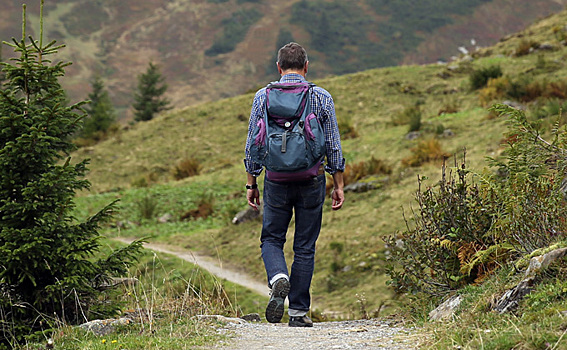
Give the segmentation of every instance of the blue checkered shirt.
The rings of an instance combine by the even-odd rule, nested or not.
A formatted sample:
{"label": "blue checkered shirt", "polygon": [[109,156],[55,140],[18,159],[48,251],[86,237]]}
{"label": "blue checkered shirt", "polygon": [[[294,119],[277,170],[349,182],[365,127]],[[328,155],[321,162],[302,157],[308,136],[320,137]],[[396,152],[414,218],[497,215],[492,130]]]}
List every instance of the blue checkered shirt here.
{"label": "blue checkered shirt", "polygon": [[[311,96],[311,105],[312,111],[319,119],[323,126],[325,137],[327,161],[325,165],[325,170],[331,175],[338,171],[344,171],[345,161],[343,157],[334,104],[332,97],[325,89],[318,87],[314,87]],[[266,94],[266,88],[262,88],[256,94],[253,101],[249,123],[248,134],[245,149],[245,158],[244,160],[246,171],[254,176],[259,176],[263,169],[261,165],[256,163],[251,160],[249,150],[252,143],[252,132],[258,121],[264,115]],[[280,80],[281,83],[297,83],[306,81],[303,76],[293,73],[284,75]]]}

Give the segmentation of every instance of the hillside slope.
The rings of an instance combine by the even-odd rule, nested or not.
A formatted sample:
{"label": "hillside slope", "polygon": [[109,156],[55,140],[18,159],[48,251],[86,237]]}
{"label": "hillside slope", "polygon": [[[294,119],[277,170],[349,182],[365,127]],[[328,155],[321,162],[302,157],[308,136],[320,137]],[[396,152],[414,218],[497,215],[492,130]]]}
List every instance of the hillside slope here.
{"label": "hillside slope", "polygon": [[[277,77],[273,64],[275,52],[281,41],[298,40],[308,47],[313,62],[311,76],[315,78],[401,63],[426,63],[448,58],[458,52],[456,47],[466,45],[474,38],[479,45],[489,45],[504,35],[517,31],[535,19],[557,11],[567,4],[567,0],[541,0],[519,1],[504,0],[446,1],[422,1],[419,7],[403,2],[391,3],[374,0],[358,0],[350,2],[314,0],[295,0],[283,2],[251,0],[151,0],[97,1],[75,0],[51,1],[46,2],[45,39],[55,39],[69,47],[62,51],[61,58],[73,62],[63,82],[72,100],[84,99],[90,91],[90,81],[95,74],[103,77],[118,110],[120,119],[127,118],[137,75],[145,70],[150,60],[160,65],[169,85],[168,96],[176,107],[237,95]],[[20,38],[21,0],[4,0],[0,6],[0,39]],[[39,0],[27,1],[29,23],[38,23]],[[36,26],[28,25],[28,33],[37,33]],[[12,55],[5,49],[4,56]]]}
{"label": "hillside slope", "polygon": [[[393,168],[389,176],[370,177],[365,181],[380,181],[381,188],[362,193],[347,193],[345,207],[337,213],[325,208],[322,234],[318,244],[317,269],[314,281],[314,301],[328,309],[354,315],[362,304],[367,311],[379,311],[381,305],[393,305],[392,296],[384,284],[383,263],[386,258],[382,238],[404,228],[403,210],[410,208],[417,185],[416,174],[429,177],[424,186],[435,184],[439,178],[440,160],[409,168],[403,161],[427,142],[438,142],[444,152],[459,155],[466,147],[468,167],[479,172],[486,167],[485,156],[497,157],[503,148],[502,140],[507,121],[489,116],[486,103],[503,102],[499,99],[480,102],[480,92],[470,90],[469,78],[472,71],[499,65],[505,77],[515,80],[567,83],[566,50],[565,46],[567,11],[538,22],[524,31],[508,37],[494,46],[477,51],[474,55],[449,64],[383,68],[315,81],[333,93],[340,125],[350,125],[359,136],[342,140],[347,163],[352,165],[375,158]],[[122,209],[118,222],[139,222],[110,233],[138,237],[152,235],[156,241],[167,242],[210,254],[239,267],[260,279],[264,277],[258,246],[260,223],[256,221],[234,226],[230,222],[235,212],[246,207],[243,188],[245,177],[242,160],[252,93],[169,112],[149,122],[136,124],[129,130],[92,148],[82,149],[73,155],[74,159],[92,158],[90,178],[95,193],[80,197],[80,213],[91,213],[102,204],[116,198],[122,198]],[[405,109],[419,104],[422,117],[418,140],[407,139],[408,125],[398,122]],[[183,159],[196,159],[202,166],[201,175],[173,182],[170,171]],[[180,218],[203,203],[212,205],[212,216],[186,221]],[[154,203],[154,210],[149,220],[140,219],[142,207]],[[155,218],[168,213],[174,218],[168,223],[156,224]],[[524,104],[530,116],[537,112],[538,103]],[[533,48],[520,57],[515,53],[527,43]],[[140,178],[153,186],[140,187]]]}

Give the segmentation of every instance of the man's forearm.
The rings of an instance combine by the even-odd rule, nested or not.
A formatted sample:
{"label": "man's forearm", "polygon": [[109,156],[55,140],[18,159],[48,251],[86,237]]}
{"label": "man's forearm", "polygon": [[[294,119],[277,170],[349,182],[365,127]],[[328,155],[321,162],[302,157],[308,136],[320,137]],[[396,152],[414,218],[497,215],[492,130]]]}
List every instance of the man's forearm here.
{"label": "man's forearm", "polygon": [[334,188],[342,190],[344,187],[343,171],[337,171],[332,175],[334,184]]}
{"label": "man's forearm", "polygon": [[252,185],[257,184],[257,178],[251,174],[249,173],[247,173],[247,183],[248,185]]}

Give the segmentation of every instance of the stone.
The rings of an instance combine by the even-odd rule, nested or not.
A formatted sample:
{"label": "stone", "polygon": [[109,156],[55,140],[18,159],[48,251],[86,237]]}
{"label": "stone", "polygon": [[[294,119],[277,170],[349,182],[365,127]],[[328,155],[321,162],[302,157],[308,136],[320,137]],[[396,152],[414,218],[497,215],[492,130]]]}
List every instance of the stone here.
{"label": "stone", "polygon": [[567,253],[567,248],[560,248],[549,252],[540,256],[534,257],[530,260],[530,263],[525,273],[526,278],[535,277],[539,273],[547,268],[550,264],[556,260],[564,257]]}
{"label": "stone", "polygon": [[369,191],[374,189],[376,186],[374,182],[356,182],[358,183],[350,184],[346,185],[343,189],[344,193],[352,192],[357,193],[361,193]]}
{"label": "stone", "polygon": [[409,132],[405,137],[406,140],[414,140],[418,138],[419,138],[420,134],[419,131],[412,131],[414,132]]}
{"label": "stone", "polygon": [[519,301],[523,299],[523,297],[531,292],[533,288],[534,278],[529,278],[523,280],[515,287],[506,291],[494,305],[492,309],[502,314],[503,313],[510,312],[516,309],[519,305]]}
{"label": "stone", "polygon": [[161,223],[166,223],[170,222],[173,216],[171,214],[167,213],[158,218],[158,222]]}
{"label": "stone", "polygon": [[543,44],[539,45],[538,50],[547,51],[551,51],[555,50],[555,48],[552,44],[548,43],[541,43]]}
{"label": "stone", "polygon": [[429,319],[433,321],[441,321],[448,320],[453,318],[456,310],[460,305],[462,301],[462,296],[458,295],[453,295],[448,299],[441,304],[435,309],[429,313]]}
{"label": "stone", "polygon": [[97,288],[102,289],[109,289],[117,287],[121,285],[126,286],[135,286],[140,281],[136,278],[112,278],[112,279],[106,282],[104,282]]}
{"label": "stone", "polygon": [[100,336],[109,334],[115,331],[116,327],[130,324],[134,321],[128,318],[121,318],[118,319],[95,320],[79,325],[79,327],[87,331],[89,331],[96,335]]}
{"label": "stone", "polygon": [[257,313],[252,313],[250,314],[244,315],[240,317],[242,319],[248,322],[261,322],[261,318],[259,314]]}
{"label": "stone", "polygon": [[224,323],[229,323],[242,324],[247,322],[244,319],[240,318],[227,317],[220,315],[197,315],[193,317],[193,319],[197,319],[199,321],[212,321]]}
{"label": "stone", "polygon": [[526,110],[526,106],[518,102],[509,100],[506,100],[501,103],[503,104],[516,109],[524,111]]}
{"label": "stone", "polygon": [[542,255],[536,256],[531,258],[529,265],[525,273],[525,278],[515,287],[506,291],[498,300],[492,308],[499,313],[503,313],[510,312],[516,309],[523,298],[533,290],[537,275],[543,271],[552,263],[557,260],[562,258],[567,255],[567,248],[559,248]]}
{"label": "stone", "polygon": [[238,224],[253,220],[261,216],[263,212],[263,207],[261,203],[258,210],[253,209],[255,208],[248,207],[248,208],[237,213],[233,219],[232,218],[232,223],[234,224]]}

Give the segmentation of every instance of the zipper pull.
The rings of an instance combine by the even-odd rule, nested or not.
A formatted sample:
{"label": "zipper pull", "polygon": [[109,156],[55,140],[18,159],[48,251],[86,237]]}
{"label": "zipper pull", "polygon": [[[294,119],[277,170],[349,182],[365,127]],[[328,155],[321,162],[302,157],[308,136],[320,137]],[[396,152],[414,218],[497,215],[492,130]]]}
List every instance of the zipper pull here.
{"label": "zipper pull", "polygon": [[287,136],[288,131],[287,130],[283,133],[282,138],[281,153],[286,153],[286,150]]}

